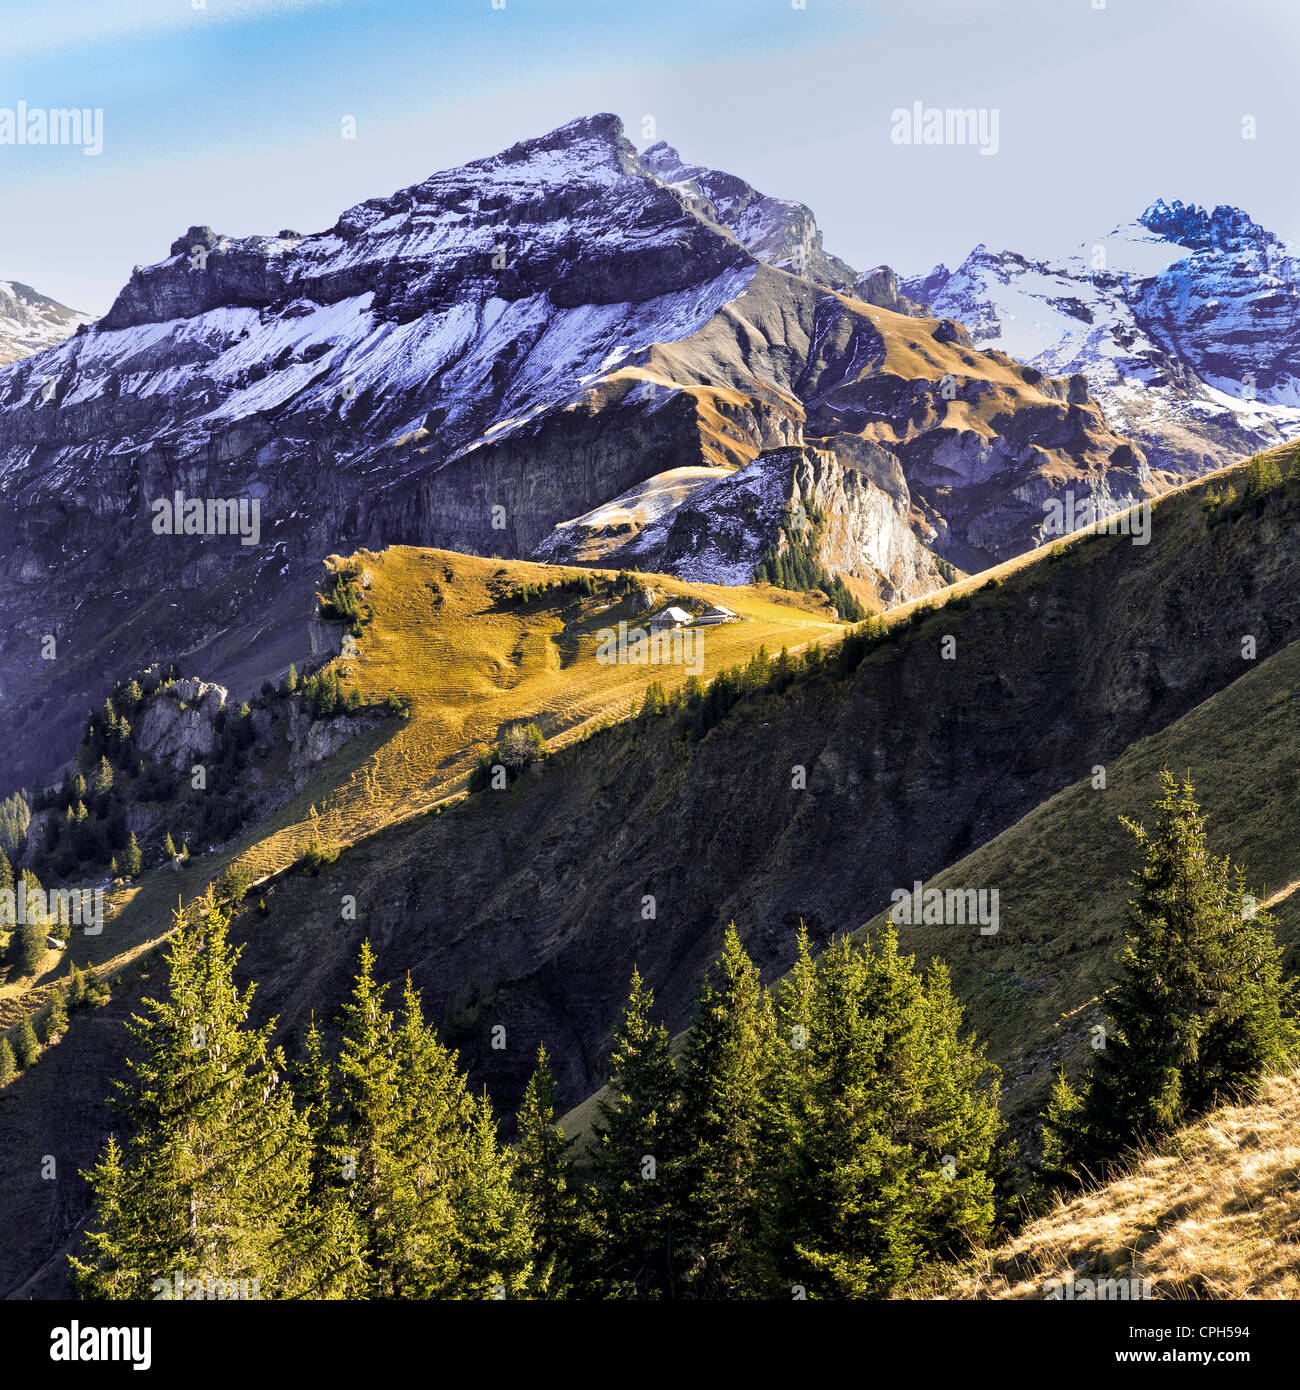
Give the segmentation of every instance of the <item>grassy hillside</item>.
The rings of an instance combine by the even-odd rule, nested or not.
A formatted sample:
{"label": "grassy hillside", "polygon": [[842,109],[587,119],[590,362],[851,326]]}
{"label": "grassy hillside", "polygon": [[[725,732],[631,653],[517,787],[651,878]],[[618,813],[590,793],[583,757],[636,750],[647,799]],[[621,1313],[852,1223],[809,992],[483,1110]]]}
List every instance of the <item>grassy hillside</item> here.
{"label": "grassy hillside", "polygon": [[[1157,734],[1139,741],[1106,765],[1106,788],[1094,788],[1091,774],[1055,796],[985,845],[927,882],[936,888],[997,888],[1001,918],[997,936],[980,939],[961,926],[903,926],[899,934],[906,949],[949,960],[971,1024],[989,1041],[991,1054],[1007,1071],[1007,1107],[1038,1109],[1046,1097],[1055,1061],[1084,1054],[1088,1028],[1103,1017],[1102,994],[1110,982],[1110,959],[1123,941],[1129,878],[1137,863],[1134,844],[1119,817],[1148,821],[1161,769],[1190,774],[1207,817],[1211,850],[1246,865],[1251,883],[1277,916],[1290,972],[1300,966],[1300,848],[1295,812],[1300,784],[1300,645],[1295,643]],[[858,932],[877,931],[887,919],[881,913]]]}
{"label": "grassy hillside", "polygon": [[957,1284],[942,1290],[943,1296],[971,1299],[1042,1299],[1049,1281],[1124,1279],[1150,1280],[1150,1297],[1158,1299],[1300,1299],[1300,1207],[1295,1200],[1297,1167],[1300,1163],[1300,1075],[1272,1078],[1250,1104],[1218,1110],[1133,1163],[1123,1176],[1071,1200],[1063,1201],[1001,1248],[987,1252],[965,1266]]}
{"label": "grassy hillside", "polygon": [[[395,546],[378,554],[363,551],[356,557],[370,578],[366,598],[374,613],[359,642],[359,658],[337,663],[365,701],[403,700],[411,711],[402,727],[359,744],[332,765],[333,786],[286,809],[280,825],[261,837],[241,860],[259,877],[292,863],[313,833],[344,844],[463,790],[469,770],[505,727],[516,722],[536,722],[552,750],[562,748],[600,722],[624,717],[639,703],[652,680],[674,689],[693,673],[681,664],[652,666],[602,664],[596,660],[598,630],[626,621],[631,629],[650,615],[634,599],[552,597],[519,603],[512,595],[525,585],[548,584],[585,571]],[[818,600],[769,588],[725,588],[647,574],[643,581],[655,595],[655,610],[672,600],[694,598],[731,607],[743,620],[704,629],[702,680],[750,657],[761,645],[774,652],[836,637],[844,631]],[[590,571],[598,577],[614,578],[613,572]]]}

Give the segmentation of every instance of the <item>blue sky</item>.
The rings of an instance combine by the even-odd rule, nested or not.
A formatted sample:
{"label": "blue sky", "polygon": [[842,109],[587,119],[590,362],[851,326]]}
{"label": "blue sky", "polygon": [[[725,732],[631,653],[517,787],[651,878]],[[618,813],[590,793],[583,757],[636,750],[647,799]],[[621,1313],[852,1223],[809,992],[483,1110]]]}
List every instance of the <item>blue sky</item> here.
{"label": "blue sky", "polygon": [[[104,110],[104,153],[91,158],[74,148],[0,146],[0,272],[87,311],[104,312],[134,264],[161,259],[173,239],[195,222],[235,235],[328,227],[345,207],[594,111],[615,110],[638,145],[645,116],[687,159],[733,170],[767,192],[806,201],[819,217],[827,247],[861,268],[885,261],[908,273],[959,259],[977,242],[1049,251],[1098,236],[1158,198],[1235,203],[1284,236],[1300,237],[1300,188],[1293,176],[1300,112],[1295,69],[1300,7],[1286,0],[1064,0],[807,0],[803,10],[784,0],[504,0],[320,0],[44,0],[0,0],[0,108],[92,107]],[[969,148],[893,145],[890,112],[919,100],[930,106],[997,107],[1000,145],[996,158]],[[357,139],[341,139],[343,117],[356,118]],[[1244,116],[1255,118],[1256,139],[1241,139]]]}

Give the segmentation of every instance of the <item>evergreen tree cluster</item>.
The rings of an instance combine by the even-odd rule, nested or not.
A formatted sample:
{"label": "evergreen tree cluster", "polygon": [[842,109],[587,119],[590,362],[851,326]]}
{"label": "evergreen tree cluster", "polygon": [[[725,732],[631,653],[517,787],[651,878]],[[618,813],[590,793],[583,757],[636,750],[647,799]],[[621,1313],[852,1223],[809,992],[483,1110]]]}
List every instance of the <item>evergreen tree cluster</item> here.
{"label": "evergreen tree cluster", "polygon": [[[139,754],[131,724],[143,706],[182,675],[175,663],[154,668],[114,687],[103,708],[90,714],[79,748],[60,785],[38,794],[32,809],[62,813],[48,818],[35,863],[43,877],[53,882],[81,879],[104,869],[131,879],[141,872],[143,852],[134,834],[127,829],[127,803],[170,803],[176,798],[179,780],[175,771]],[[216,746],[204,761],[207,782],[200,796],[189,799],[186,808],[187,829],[183,839],[226,840],[240,828],[251,810],[244,777],[256,736],[251,707],[245,702],[236,710],[225,706],[215,715]]]}
{"label": "evergreen tree cluster", "polygon": [[824,529],[824,518],[802,498],[799,504],[790,508],[782,519],[780,537],[763,555],[754,571],[753,580],[793,591],[822,590],[841,618],[848,622],[859,623],[867,617],[866,609],[848,587],[842,576],[830,574],[817,560],[817,552]]}
{"label": "evergreen tree cluster", "polygon": [[703,989],[679,1059],[673,1059],[666,1030],[650,1022],[651,996],[637,976],[616,1041],[608,1099],[602,1102],[584,1227],[588,1243],[576,1262],[591,1292],[610,1298],[878,1298],[900,1288],[931,1264],[987,1237],[995,1219],[994,1179],[1001,1160],[997,1071],[961,1031],[961,1012],[941,964],[922,977],[890,932],[867,948],[840,939],[814,964],[803,933],[796,968],[773,990],[765,990],[731,926],[721,956]]}
{"label": "evergreen tree cluster", "polygon": [[[66,984],[56,985],[47,1010],[41,1021],[40,1041],[48,1045],[56,1043],[66,1032],[69,1026],[69,1011],[99,1000],[100,994],[88,987],[86,976],[74,963]],[[26,1070],[39,1059],[40,1050],[31,1016],[24,1016],[10,1036],[0,1036],[0,1086],[5,1085],[16,1076],[19,1070]]]}
{"label": "evergreen tree cluster", "polygon": [[[0,923],[0,928],[10,934],[4,960],[12,977],[34,975],[39,972],[47,954],[47,937],[55,932],[66,939],[68,929],[51,922],[47,910],[47,902],[41,881],[33,870],[24,870],[16,876],[7,856],[0,852],[0,893],[6,908],[5,917]],[[8,914],[8,892],[14,893],[12,919]]]}
{"label": "evergreen tree cluster", "polygon": [[25,845],[32,810],[26,792],[19,791],[6,798],[0,799],[0,851],[12,860],[18,859]]}
{"label": "evergreen tree cluster", "polygon": [[879,618],[871,617],[850,632],[828,653],[816,642],[794,657],[785,649],[774,659],[762,645],[746,664],[722,669],[709,683],[693,676],[670,692],[659,681],[648,684],[637,718],[642,728],[650,718],[665,717],[675,719],[680,736],[699,740],[739,704],[771,694],[782,694],[793,686],[825,677],[833,679],[846,677],[855,671],[870,651],[885,640],[896,640],[897,634]]}
{"label": "evergreen tree cluster", "polygon": [[515,587],[506,594],[505,601],[512,606],[530,604],[537,601],[565,596],[618,598],[640,593],[641,581],[633,572],[621,571],[612,579],[592,573],[567,576],[546,582],[526,583]]}
{"label": "evergreen tree cluster", "polygon": [[1248,465],[1241,496],[1230,482],[1220,493],[1217,488],[1208,489],[1202,496],[1201,505],[1209,527],[1239,518],[1250,511],[1257,516],[1275,500],[1284,494],[1284,488],[1300,484],[1300,451],[1296,451],[1285,475],[1277,460],[1263,455],[1252,458]]}
{"label": "evergreen tree cluster", "polygon": [[533,1247],[533,1215],[486,1099],[472,1097],[454,1055],[439,1044],[408,981],[397,1011],[390,1008],[368,944],[362,949],[353,991],[339,1021],[340,1045],[331,1056],[314,1024],[305,1038],[305,1060],[291,1068],[271,1041],[274,1022],[257,1029],[247,1022],[253,990],[233,981],[239,952],[229,944],[227,916],[211,901],[200,916],[179,919],[167,956],[169,991],[128,1024],[134,1054],[116,1100],[128,1137],[111,1136],[101,1161],[89,1174],[97,1216],[73,1265],[78,1291],[87,1298],[147,1299],[175,1277],[255,1288],[261,1298],[501,1298],[543,1293]]}
{"label": "evergreen tree cluster", "polygon": [[635,973],[590,1154],[589,1180],[579,1176],[556,1118],[557,1096],[544,1048],[519,1108],[517,1145],[502,1143],[489,1100],[472,1096],[456,1059],[430,1028],[409,979],[394,1009],[366,943],[332,1050],[313,1022],[294,1067],[271,1042],[274,1024],[248,1025],[250,990],[237,986],[225,915],[211,902],[202,916],[181,922],[168,950],[169,993],[129,1024],[134,1051],[118,1100],[129,1134],[113,1138],[91,1174],[96,1216],[72,1267],[84,1297],[149,1298],[158,1279],[257,1280],[262,1298],[828,1298],[884,1295],[991,1230],[998,1149],[997,1073],[961,1031],[961,1014],[941,965],[922,977],[889,934],[867,949],[841,940],[816,964],[802,934],[797,967],[775,990],[765,990],[733,927],[699,999],[695,1023],[676,1059],[647,988]]}
{"label": "evergreen tree cluster", "polygon": [[309,708],[314,719],[328,719],[342,713],[354,712],[361,707],[360,691],[353,685],[344,690],[337,667],[330,665],[318,673],[307,676],[298,688],[305,705]]}
{"label": "evergreen tree cluster", "polygon": [[373,612],[363,598],[358,582],[362,574],[362,567],[358,561],[349,561],[334,571],[329,578],[326,593],[319,596],[321,619],[345,624],[348,632],[354,637],[361,637],[364,624],[372,618]]}

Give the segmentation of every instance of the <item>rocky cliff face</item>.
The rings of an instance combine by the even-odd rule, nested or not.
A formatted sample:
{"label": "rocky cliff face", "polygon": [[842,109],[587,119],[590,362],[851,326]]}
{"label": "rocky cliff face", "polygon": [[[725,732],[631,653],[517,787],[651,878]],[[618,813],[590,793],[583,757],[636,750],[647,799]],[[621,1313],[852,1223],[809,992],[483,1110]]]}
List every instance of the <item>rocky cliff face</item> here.
{"label": "rocky cliff face", "polygon": [[897,313],[827,287],[856,282],[850,268],[812,257],[803,276],[780,268],[789,237],[818,250],[801,210],[706,172],[679,180],[666,152],[638,157],[613,116],[595,116],[346,212],[328,232],[234,239],[192,226],[160,264],[137,269],[104,320],[63,343],[0,370],[0,693],[13,751],[5,782],[33,781],[71,751],[82,712],[102,699],[106,684],[155,659],[179,657],[243,698],[308,648],[303,622],[322,555],[401,542],[512,556],[533,554],[555,528],[678,468],[740,469],[766,451],[852,434],[896,455],[909,482],[916,533],[964,568],[1036,543],[1040,494],[1067,484],[1135,497],[1146,485],[1139,456],[1108,430],[1094,403],[969,347],[955,326]]}
{"label": "rocky cliff face", "polygon": [[[842,435],[822,447],[794,445],[763,452],[747,467],[732,472],[699,469],[700,476],[682,481],[668,474],[640,496],[651,502],[675,485],[690,493],[624,539],[624,526],[607,510],[555,530],[540,555],[559,563],[584,552],[594,564],[593,548],[600,535],[610,542],[598,559],[604,565],[672,573],[688,579],[747,584],[767,550],[787,547],[782,525],[795,516],[803,525],[814,511],[821,520],[816,559],[827,571],[865,580],[885,603],[904,601],[943,586],[934,555],[921,544],[910,524],[912,501],[902,470],[893,454],[856,436]],[[632,516],[638,497],[620,499],[620,515]]]}
{"label": "rocky cliff face", "polygon": [[965,323],[979,345],[1000,348],[1052,375],[1082,373],[1114,427],[1141,445],[1153,466],[1185,479],[1300,434],[1300,262],[1291,246],[1232,207],[1203,208],[1160,200],[1148,208],[1142,216],[1068,255],[1053,257],[978,246],[954,272],[942,266],[902,284],[902,291]]}

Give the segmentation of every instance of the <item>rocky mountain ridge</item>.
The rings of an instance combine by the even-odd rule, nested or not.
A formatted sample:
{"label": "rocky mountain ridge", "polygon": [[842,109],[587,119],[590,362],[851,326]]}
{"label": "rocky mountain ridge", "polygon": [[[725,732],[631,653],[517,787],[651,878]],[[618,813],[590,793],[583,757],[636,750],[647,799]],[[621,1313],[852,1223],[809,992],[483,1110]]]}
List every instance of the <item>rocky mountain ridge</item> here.
{"label": "rocky mountain ridge", "polygon": [[1002,349],[1050,374],[1082,373],[1113,427],[1139,444],[1153,467],[1179,478],[1194,477],[1300,434],[1300,257],[1295,246],[1258,225],[1241,209],[1156,201],[1134,220],[1061,257],[977,246],[955,271],[943,266],[901,282],[902,291],[965,323],[978,345]]}

